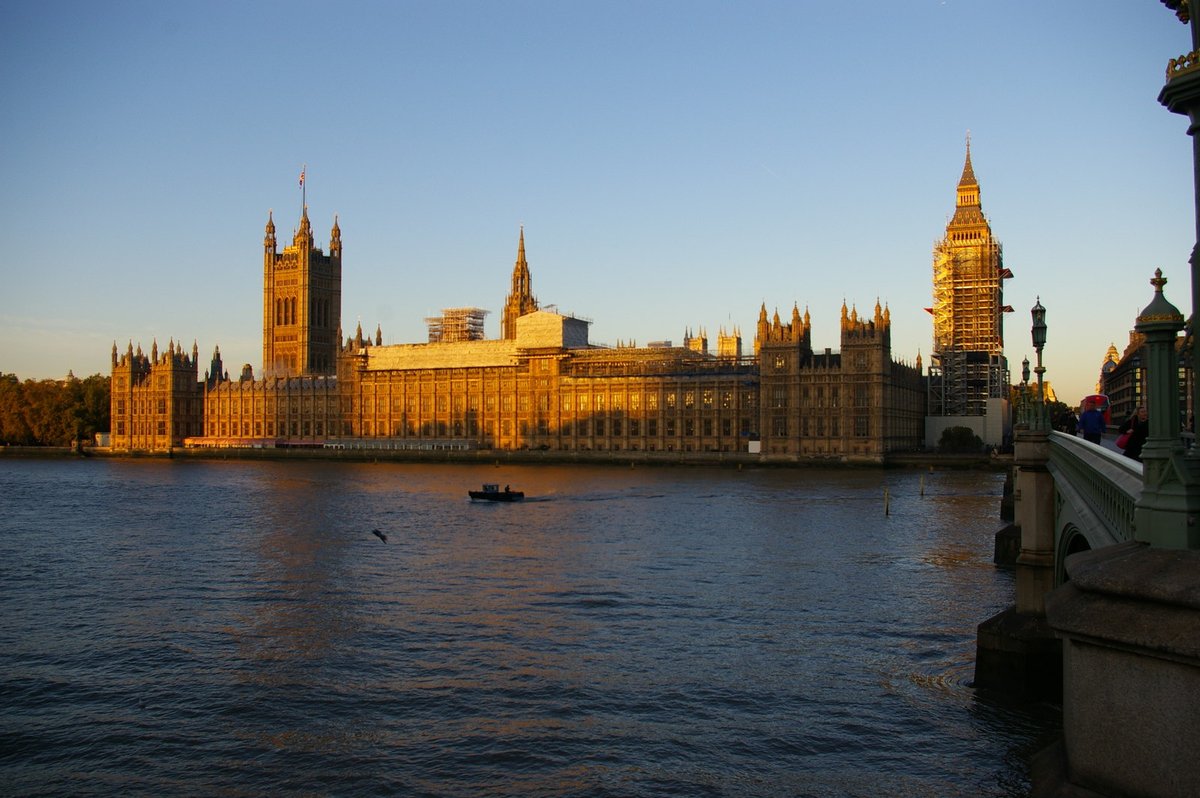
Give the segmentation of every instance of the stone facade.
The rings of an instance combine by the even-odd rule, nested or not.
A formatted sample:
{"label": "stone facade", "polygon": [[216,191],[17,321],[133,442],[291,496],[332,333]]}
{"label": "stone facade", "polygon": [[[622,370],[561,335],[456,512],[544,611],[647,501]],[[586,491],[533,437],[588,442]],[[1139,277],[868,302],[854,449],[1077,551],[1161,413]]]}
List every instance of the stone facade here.
{"label": "stone facade", "polygon": [[[178,445],[184,438],[201,434],[204,405],[201,383],[197,381],[198,353],[195,344],[190,356],[172,341],[160,356],[156,342],[149,356],[143,353],[140,346],[135,351],[131,342],[126,352],[119,357],[115,343],[112,350],[111,409],[110,445],[113,449],[135,451],[162,451]],[[219,363],[219,352],[214,358],[214,363]]]}
{"label": "stone facade", "polygon": [[334,374],[341,333],[341,234],[336,218],[332,228],[328,255],[315,246],[306,206],[291,246],[278,252],[273,218],[269,215],[264,242],[263,319],[263,372],[268,377],[290,377]]}
{"label": "stone facade", "polygon": [[365,339],[360,328],[346,341],[331,329],[340,319],[341,240],[336,221],[328,255],[313,247],[306,211],[292,246],[277,254],[273,221],[268,221],[265,244],[263,373],[257,379],[248,365],[237,379],[230,379],[216,353],[210,370],[200,379],[195,353],[189,359],[172,344],[167,356],[146,358],[131,351],[118,361],[114,347],[113,449],[120,450],[168,450],[174,446],[427,448],[436,447],[606,452],[622,451],[724,453],[759,451],[768,459],[823,458],[881,460],[887,453],[921,446],[926,399],[920,369],[891,358],[890,313],[877,304],[872,319],[842,307],[841,352],[812,350],[809,317],[794,310],[792,323],[768,322],[763,305],[752,356],[743,358],[740,333],[721,331],[717,354],[709,353],[706,336],[685,335],[685,346],[601,347],[589,344],[588,321],[539,309],[533,295],[522,230],[500,338],[382,346],[382,332]]}

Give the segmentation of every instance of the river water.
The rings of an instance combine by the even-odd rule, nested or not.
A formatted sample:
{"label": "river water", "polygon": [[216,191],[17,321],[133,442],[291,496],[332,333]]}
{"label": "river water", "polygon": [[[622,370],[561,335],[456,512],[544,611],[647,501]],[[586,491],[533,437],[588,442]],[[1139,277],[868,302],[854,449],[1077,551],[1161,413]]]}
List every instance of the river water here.
{"label": "river water", "polygon": [[[975,625],[1012,602],[1012,576],[990,564],[1004,475],[969,471],[656,468],[0,459],[0,792],[13,795],[816,796],[1020,796],[1028,794],[1027,757],[1059,722],[1055,708],[1014,706],[972,690]],[[526,490],[527,502],[509,505],[468,502],[466,490],[486,480]]]}

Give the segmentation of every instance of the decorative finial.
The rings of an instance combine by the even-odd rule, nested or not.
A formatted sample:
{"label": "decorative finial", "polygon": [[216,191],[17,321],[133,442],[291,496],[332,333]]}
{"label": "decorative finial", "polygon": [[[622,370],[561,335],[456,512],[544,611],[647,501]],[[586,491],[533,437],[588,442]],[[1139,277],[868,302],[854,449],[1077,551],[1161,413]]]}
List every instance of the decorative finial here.
{"label": "decorative finial", "polygon": [[1156,269],[1154,278],[1150,278],[1150,284],[1154,286],[1156,293],[1162,293],[1163,288],[1168,281],[1167,279],[1163,277],[1161,268]]}

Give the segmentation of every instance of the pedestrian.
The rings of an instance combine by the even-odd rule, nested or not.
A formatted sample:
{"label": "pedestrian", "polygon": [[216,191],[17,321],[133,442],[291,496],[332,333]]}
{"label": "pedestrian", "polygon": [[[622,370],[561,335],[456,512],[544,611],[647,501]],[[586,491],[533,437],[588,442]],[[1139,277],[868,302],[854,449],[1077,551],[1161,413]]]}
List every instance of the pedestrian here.
{"label": "pedestrian", "polygon": [[1118,432],[1123,433],[1128,432],[1129,436],[1123,451],[1125,456],[1141,462],[1141,453],[1148,436],[1148,411],[1143,404],[1119,427]]}
{"label": "pedestrian", "polygon": [[1084,410],[1080,415],[1077,427],[1078,431],[1082,433],[1084,439],[1092,443],[1100,444],[1106,428],[1103,414],[1092,401],[1087,401],[1084,406]]}

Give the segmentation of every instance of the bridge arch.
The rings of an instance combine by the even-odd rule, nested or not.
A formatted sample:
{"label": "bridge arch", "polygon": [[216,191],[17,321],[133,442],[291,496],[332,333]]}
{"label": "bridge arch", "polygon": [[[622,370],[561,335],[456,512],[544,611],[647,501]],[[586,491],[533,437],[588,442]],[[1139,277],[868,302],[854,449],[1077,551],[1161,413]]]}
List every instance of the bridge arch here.
{"label": "bridge arch", "polygon": [[1133,539],[1135,504],[1142,491],[1142,464],[1105,448],[1059,432],[1051,432],[1049,438],[1049,461],[1046,466],[1053,476],[1055,493],[1054,546],[1055,585],[1062,584],[1066,577],[1063,562],[1068,555],[1080,551],[1100,548]]}
{"label": "bridge arch", "polygon": [[1067,523],[1058,536],[1058,543],[1055,555],[1055,586],[1060,585],[1068,580],[1065,570],[1064,562],[1066,557],[1077,552],[1091,550],[1094,546],[1087,534],[1073,523]]}

